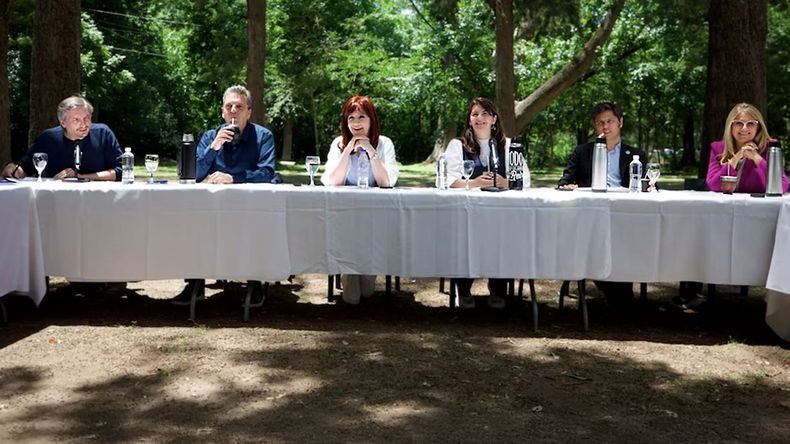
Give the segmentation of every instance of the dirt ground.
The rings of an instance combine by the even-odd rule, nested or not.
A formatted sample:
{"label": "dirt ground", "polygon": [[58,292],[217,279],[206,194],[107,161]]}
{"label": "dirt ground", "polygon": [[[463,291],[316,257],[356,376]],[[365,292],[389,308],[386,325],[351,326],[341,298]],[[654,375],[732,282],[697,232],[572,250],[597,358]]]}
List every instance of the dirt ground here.
{"label": "dirt ground", "polygon": [[534,333],[529,306],[514,300],[504,312],[484,307],[485,282],[477,281],[474,290],[482,307],[473,311],[449,310],[447,294],[440,294],[437,279],[403,279],[401,290],[388,299],[381,291],[358,306],[326,303],[326,276],[310,275],[272,285],[265,306],[253,310],[249,323],[241,322],[243,285],[209,283],[208,298],[198,304],[197,323],[187,322],[188,309],[167,303],[184,285],[179,281],[136,282],[89,296],[75,295],[75,286],[53,280],[50,293],[37,310],[27,298],[12,295],[3,298],[9,311],[9,326],[0,329],[0,442],[642,442],[790,442],[790,345],[776,338],[764,322],[763,290],[751,287],[749,298],[741,297],[736,287],[719,287],[717,298],[691,310],[671,305],[678,285],[650,285],[647,301],[614,310],[588,282],[591,331],[583,332],[575,299],[558,311],[556,281],[537,281],[541,327]]}

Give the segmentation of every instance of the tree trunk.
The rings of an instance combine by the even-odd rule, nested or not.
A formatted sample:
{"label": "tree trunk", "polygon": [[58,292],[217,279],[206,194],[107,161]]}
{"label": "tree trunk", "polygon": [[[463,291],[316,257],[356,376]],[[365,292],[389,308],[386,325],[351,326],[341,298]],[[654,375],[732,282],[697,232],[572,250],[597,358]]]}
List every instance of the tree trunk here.
{"label": "tree trunk", "polygon": [[422,163],[427,164],[435,162],[439,155],[444,152],[449,142],[456,134],[457,126],[454,122],[444,123],[443,119],[440,115],[437,126],[440,130],[440,135],[435,141],[433,151]]}
{"label": "tree trunk", "polygon": [[283,140],[282,155],[281,160],[293,160],[292,144],[293,138],[293,120],[289,118],[286,118],[283,128]]}
{"label": "tree trunk", "polygon": [[745,102],[753,104],[765,114],[767,101],[766,56],[767,21],[767,0],[711,0],[709,8],[709,39],[707,80],[702,132],[701,151],[699,162],[699,178],[706,177],[709,157],[710,143],[722,137],[727,114],[736,103]]}
{"label": "tree trunk", "polygon": [[247,66],[247,86],[253,98],[252,121],[261,124],[266,123],[266,110],[263,98],[265,84],[264,79],[266,52],[266,0],[247,0],[248,45]]}
{"label": "tree trunk", "polygon": [[315,145],[313,154],[320,157],[320,145],[319,124],[317,120],[318,117],[316,101],[313,91],[312,93],[311,91],[310,96],[311,109],[313,118],[313,125],[314,137]]}
{"label": "tree trunk", "polygon": [[694,132],[694,118],[693,113],[689,112],[684,121],[684,127],[682,145],[683,143],[683,152],[681,162],[682,165],[687,166],[695,165],[695,155]]}
{"label": "tree trunk", "polygon": [[499,112],[499,123],[506,136],[512,137],[516,135],[515,98],[515,85],[513,39],[514,30],[513,13],[513,0],[493,0],[496,20],[495,30],[496,40],[496,100]]}
{"label": "tree trunk", "polygon": [[8,73],[7,69],[8,65],[9,18],[10,8],[9,9],[10,0],[0,0],[0,168],[12,160],[10,128],[11,124],[10,119],[10,98]]}
{"label": "tree trunk", "polygon": [[29,144],[44,129],[53,126],[57,123],[56,110],[59,102],[68,96],[80,93],[80,0],[36,0],[31,61]]}
{"label": "tree trunk", "polygon": [[515,109],[516,124],[515,129],[516,133],[520,133],[537,114],[551,104],[554,99],[574,84],[588,70],[595,58],[598,48],[604,44],[608,38],[624,5],[625,0],[616,0],[607,13],[606,17],[593,35],[586,43],[581,51],[564,67],[560,71],[545,82],[536,90],[525,99],[516,102]]}

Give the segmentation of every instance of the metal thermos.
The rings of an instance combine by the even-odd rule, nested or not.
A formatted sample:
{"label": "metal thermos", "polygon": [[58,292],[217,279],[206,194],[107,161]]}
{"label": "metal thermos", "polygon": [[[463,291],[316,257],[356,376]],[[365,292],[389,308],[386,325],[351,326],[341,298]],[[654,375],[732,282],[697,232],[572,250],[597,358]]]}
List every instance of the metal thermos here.
{"label": "metal thermos", "polygon": [[606,192],[607,186],[608,156],[606,144],[606,140],[603,138],[596,138],[593,147],[592,170],[592,180],[591,187],[593,192]]}
{"label": "metal thermos", "polygon": [[767,181],[766,182],[766,196],[780,196],[783,194],[782,179],[783,166],[781,146],[779,141],[775,139],[770,139],[768,145]]}
{"label": "metal thermos", "polygon": [[196,176],[196,147],[193,135],[191,134],[183,134],[181,146],[177,156],[177,171],[179,178],[179,183],[186,184],[194,184]]}
{"label": "metal thermos", "polygon": [[524,157],[522,151],[522,145],[518,137],[512,139],[508,153],[508,175],[509,189],[514,190],[523,190],[523,173]]}

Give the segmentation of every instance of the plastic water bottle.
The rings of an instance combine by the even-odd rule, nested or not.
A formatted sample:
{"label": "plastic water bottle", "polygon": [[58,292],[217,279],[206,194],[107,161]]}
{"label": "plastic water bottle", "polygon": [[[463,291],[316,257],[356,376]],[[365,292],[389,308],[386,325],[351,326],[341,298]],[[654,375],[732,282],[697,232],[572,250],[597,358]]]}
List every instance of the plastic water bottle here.
{"label": "plastic water bottle", "polygon": [[362,148],[358,157],[357,174],[357,188],[368,188],[368,180],[370,168],[370,163],[366,151]]}
{"label": "plastic water bottle", "polygon": [[122,167],[122,183],[126,184],[130,184],[134,182],[134,156],[132,152],[130,147],[126,147],[124,152],[121,157]]}
{"label": "plastic water bottle", "polygon": [[444,152],[438,156],[437,162],[437,179],[436,183],[437,189],[442,190],[448,189],[447,178],[447,158]]}
{"label": "plastic water bottle", "polygon": [[629,192],[641,192],[642,165],[639,159],[639,155],[634,155],[632,160],[629,165],[629,172],[630,176],[629,187]]}

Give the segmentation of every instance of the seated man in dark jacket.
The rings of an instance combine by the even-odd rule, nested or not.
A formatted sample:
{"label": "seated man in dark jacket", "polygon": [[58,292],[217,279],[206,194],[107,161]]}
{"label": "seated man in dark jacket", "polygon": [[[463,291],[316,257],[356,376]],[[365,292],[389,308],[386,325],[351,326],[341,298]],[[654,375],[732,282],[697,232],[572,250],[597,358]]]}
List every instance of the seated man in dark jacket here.
{"label": "seated man in dark jacket", "polygon": [[[74,95],[61,101],[57,109],[57,117],[60,125],[43,131],[36,139],[22,158],[5,166],[3,173],[4,177],[23,178],[27,175],[36,174],[32,159],[34,153],[46,153],[49,158],[41,176],[58,180],[68,178],[83,178],[93,180],[116,181],[121,178],[121,148],[113,132],[105,124],[92,124],[93,106],[83,97]],[[77,160],[75,153],[80,153]]]}
{"label": "seated man in dark jacket", "polygon": [[[643,164],[647,162],[647,157],[641,149],[630,146],[622,142],[620,131],[623,125],[623,112],[619,106],[610,102],[603,102],[593,106],[591,114],[597,136],[606,139],[608,155],[607,187],[629,187],[629,165],[634,155],[638,155]],[[592,182],[592,169],[593,143],[587,143],[576,146],[558,183],[558,188],[565,189],[573,189],[577,187],[590,187]],[[632,283],[595,281],[596,286],[606,297],[610,303],[620,303],[629,301],[633,299],[633,292]]]}
{"label": "seated man in dark jacket", "polygon": [[[607,187],[628,187],[630,178],[628,172],[629,164],[637,154],[644,165],[647,161],[647,157],[642,150],[628,145],[622,142],[620,131],[623,125],[623,113],[618,105],[608,102],[603,102],[594,106],[591,113],[596,133],[601,137],[606,139],[608,154]],[[578,187],[590,187],[592,180],[592,167],[593,143],[586,143],[576,146],[558,183],[558,188],[571,189]]]}

